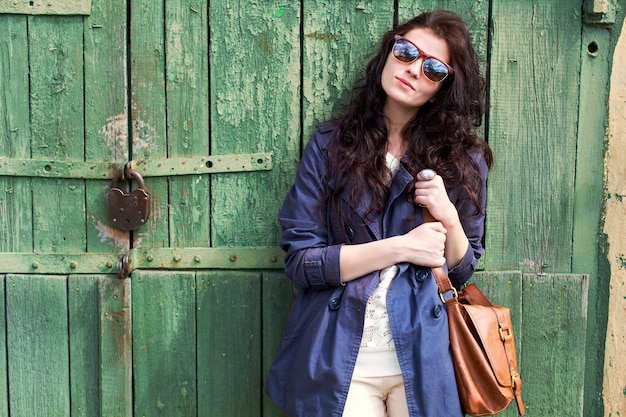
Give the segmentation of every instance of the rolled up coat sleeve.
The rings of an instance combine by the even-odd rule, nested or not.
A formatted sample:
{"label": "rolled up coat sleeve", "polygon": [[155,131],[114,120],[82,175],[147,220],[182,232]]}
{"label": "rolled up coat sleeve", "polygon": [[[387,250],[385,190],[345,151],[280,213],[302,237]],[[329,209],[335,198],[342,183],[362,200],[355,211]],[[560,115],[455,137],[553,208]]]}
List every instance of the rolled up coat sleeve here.
{"label": "rolled up coat sleeve", "polygon": [[466,253],[462,260],[455,266],[449,270],[449,277],[454,286],[458,288],[464,284],[471,276],[475,270],[483,251],[482,240],[484,229],[486,198],[486,185],[488,172],[488,168],[484,159],[481,155],[474,155],[474,160],[479,168],[481,179],[481,191],[479,195],[479,200],[481,208],[480,212],[476,214],[476,210],[465,190],[458,186],[459,192],[455,204],[465,233],[468,239],[470,244]]}
{"label": "rolled up coat sleeve", "polygon": [[305,148],[294,183],[287,195],[278,216],[283,232],[281,238],[281,246],[286,253],[285,260],[285,275],[301,287],[319,289],[323,289],[341,285],[339,262],[340,245],[329,245],[328,226],[324,218],[326,212],[327,178],[328,180],[326,146],[330,135],[318,129]]}

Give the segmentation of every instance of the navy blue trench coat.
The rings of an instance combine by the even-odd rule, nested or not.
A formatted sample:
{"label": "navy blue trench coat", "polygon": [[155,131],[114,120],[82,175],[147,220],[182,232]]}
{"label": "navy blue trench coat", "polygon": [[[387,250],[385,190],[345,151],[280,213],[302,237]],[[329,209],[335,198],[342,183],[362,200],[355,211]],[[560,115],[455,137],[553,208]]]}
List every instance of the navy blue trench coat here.
{"label": "navy blue trench coat", "polygon": [[[322,202],[333,182],[328,176],[327,146],[337,130],[332,122],[320,124],[303,153],[295,181],[278,213],[283,231],[281,245],[286,252],[285,275],[301,287],[290,313],[285,333],[277,355],[271,367],[265,389],[266,394],[289,415],[301,417],[341,417],[345,403],[362,336],[366,303],[379,282],[379,272],[374,272],[343,285],[340,281],[339,254],[342,245],[362,243],[406,233],[423,223],[421,212],[405,195],[416,179],[402,166],[394,177],[384,213],[366,216],[369,196],[365,195],[344,227],[339,227],[336,216]],[[446,311],[429,268],[405,263],[398,265],[400,270],[388,290],[387,301],[388,314],[397,354],[404,379],[410,417],[462,417],[450,354]],[[449,197],[457,208],[470,244],[465,258],[448,273],[454,285],[460,286],[470,277],[482,252],[481,239],[483,233],[484,213],[478,215],[461,186],[448,190]],[[476,155],[476,161],[482,172],[484,200],[487,169],[484,160]]]}

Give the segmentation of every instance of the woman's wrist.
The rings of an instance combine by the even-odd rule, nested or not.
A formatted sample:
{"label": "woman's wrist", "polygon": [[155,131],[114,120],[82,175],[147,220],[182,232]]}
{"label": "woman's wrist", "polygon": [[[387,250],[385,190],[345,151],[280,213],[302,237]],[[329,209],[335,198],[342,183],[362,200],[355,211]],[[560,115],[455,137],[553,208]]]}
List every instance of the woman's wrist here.
{"label": "woman's wrist", "polygon": [[447,211],[445,216],[439,220],[446,229],[447,230],[451,230],[457,227],[461,226],[461,222],[458,213],[455,206],[450,203],[450,207]]}

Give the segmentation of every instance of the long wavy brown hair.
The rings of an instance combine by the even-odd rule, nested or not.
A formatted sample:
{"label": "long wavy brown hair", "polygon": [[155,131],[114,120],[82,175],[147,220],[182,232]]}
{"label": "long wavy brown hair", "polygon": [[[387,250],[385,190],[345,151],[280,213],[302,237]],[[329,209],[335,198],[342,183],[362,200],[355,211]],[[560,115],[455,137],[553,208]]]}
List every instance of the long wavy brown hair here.
{"label": "long wavy brown hair", "polygon": [[[379,50],[367,65],[364,76],[354,86],[345,114],[340,120],[336,138],[329,144],[330,173],[335,185],[330,191],[331,203],[343,221],[345,216],[341,208],[341,193],[349,188],[353,207],[364,194],[370,193],[372,200],[370,212],[382,212],[387,198],[389,171],[385,162],[387,133],[383,108],[386,98],[381,82],[381,75],[393,45],[395,35],[403,35],[416,28],[428,29],[446,41],[454,74],[446,80],[432,101],[424,104],[403,130],[403,136],[408,146],[404,161],[413,175],[426,168],[434,169],[442,177],[447,187],[460,184],[467,192],[478,213],[480,209],[481,179],[479,169],[471,155],[481,153],[489,167],[492,162],[492,153],[487,143],[476,135],[476,127],[480,126],[484,112],[485,81],[480,72],[477,57],[466,25],[460,17],[448,11],[437,10],[424,13],[386,33],[382,39]],[[413,190],[406,190],[409,198]]]}

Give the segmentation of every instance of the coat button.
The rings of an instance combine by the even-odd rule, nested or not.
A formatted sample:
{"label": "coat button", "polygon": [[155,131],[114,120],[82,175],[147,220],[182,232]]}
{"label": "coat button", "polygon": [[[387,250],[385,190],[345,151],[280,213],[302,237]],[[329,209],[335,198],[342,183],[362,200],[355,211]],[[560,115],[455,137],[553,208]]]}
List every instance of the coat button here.
{"label": "coat button", "polygon": [[438,304],[439,305],[435,305],[433,309],[433,315],[435,318],[439,318],[441,316],[442,312],[442,306]]}
{"label": "coat button", "polygon": [[329,302],[329,308],[330,310],[335,311],[339,309],[341,299],[337,297],[333,297]]}
{"label": "coat button", "polygon": [[425,269],[420,269],[416,272],[415,276],[417,281],[422,282],[429,278],[430,275],[429,270]]}
{"label": "coat button", "polygon": [[353,239],[355,234],[353,229],[352,228],[348,226],[345,230],[347,236],[349,240],[351,240]]}

